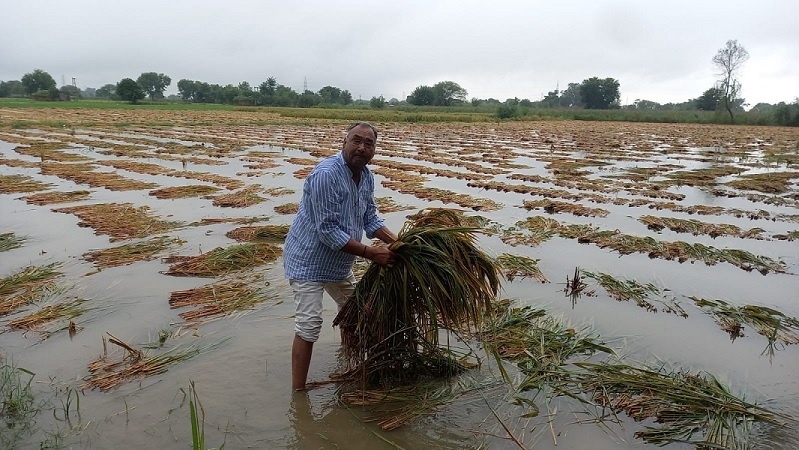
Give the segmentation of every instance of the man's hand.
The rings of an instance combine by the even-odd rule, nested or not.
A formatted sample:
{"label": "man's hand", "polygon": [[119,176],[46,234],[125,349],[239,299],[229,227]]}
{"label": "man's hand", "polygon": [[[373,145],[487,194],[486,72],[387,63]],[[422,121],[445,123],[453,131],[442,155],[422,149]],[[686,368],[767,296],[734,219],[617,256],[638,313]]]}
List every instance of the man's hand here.
{"label": "man's hand", "polygon": [[386,247],[379,246],[375,247],[366,247],[366,249],[364,257],[382,266],[392,267],[395,261],[395,254],[390,250]]}

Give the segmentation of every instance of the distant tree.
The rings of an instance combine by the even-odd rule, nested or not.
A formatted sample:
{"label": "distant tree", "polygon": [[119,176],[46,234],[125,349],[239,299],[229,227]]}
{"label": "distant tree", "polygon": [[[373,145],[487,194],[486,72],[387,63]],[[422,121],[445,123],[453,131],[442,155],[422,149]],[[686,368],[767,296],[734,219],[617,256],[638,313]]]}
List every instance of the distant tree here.
{"label": "distant tree", "polygon": [[717,52],[712,61],[719,71],[718,76],[719,76],[717,88],[721,91],[721,104],[727,111],[730,117],[731,123],[734,123],[733,110],[741,88],[741,84],[736,77],[739,70],[749,57],[748,51],[735,40],[728,40],[725,46]]}
{"label": "distant tree", "polygon": [[619,89],[619,82],[612,78],[599,79],[598,77],[593,77],[583,81],[580,86],[580,96],[585,108],[590,109],[605,109],[618,108],[620,96]]}
{"label": "distant tree", "polygon": [[40,69],[37,69],[32,72],[26,74],[20,79],[25,89],[26,93],[31,94],[40,91],[54,89],[56,88],[56,83],[50,74]]}
{"label": "distant tree", "polygon": [[342,104],[347,105],[351,104],[353,102],[353,98],[351,93],[347,90],[343,90],[341,94]]}
{"label": "distant tree", "polygon": [[12,80],[8,81],[4,81],[0,82],[0,97],[21,97],[25,95],[26,91],[24,86],[22,82],[18,80]]}
{"label": "distant tree", "polygon": [[331,86],[326,86],[318,91],[318,94],[322,100],[322,103],[329,104],[337,104],[341,103],[341,89]]}
{"label": "distant tree", "polygon": [[95,94],[97,98],[111,98],[116,95],[116,85],[112,84],[107,84],[96,90]]}
{"label": "distant tree", "polygon": [[297,106],[299,98],[299,94],[295,91],[289,87],[279,84],[275,87],[274,100],[274,106]]}
{"label": "distant tree", "polygon": [[385,107],[386,106],[386,102],[383,96],[382,95],[380,96],[371,98],[370,103],[371,108],[376,109],[381,109]]}
{"label": "distant tree", "polygon": [[317,105],[322,102],[322,97],[310,90],[306,90],[299,96],[298,100],[298,106],[305,108],[312,107]]}
{"label": "distant tree", "polygon": [[569,83],[566,90],[561,91],[560,96],[560,106],[568,108],[579,108],[583,107],[583,103],[581,98],[580,89],[580,83]]}
{"label": "distant tree", "polygon": [[455,82],[451,81],[442,81],[432,86],[432,88],[434,95],[434,104],[438,106],[449,106],[453,104],[463,103],[466,99],[468,92]]}
{"label": "distant tree", "polygon": [[398,104],[400,103],[399,100],[397,98],[392,97],[388,102],[389,105],[394,106],[400,105]]}
{"label": "distant tree", "polygon": [[642,99],[636,99],[632,104],[630,109],[643,110],[655,110],[660,108],[662,106],[658,102]]}
{"label": "distant tree", "polygon": [[211,85],[206,82],[194,81],[194,84],[192,100],[199,103],[213,103],[212,90]]}
{"label": "distant tree", "polygon": [[499,119],[508,119],[520,116],[519,115],[518,107],[516,102],[506,102],[506,103],[499,106],[496,113],[496,117]]}
{"label": "distant tree", "polygon": [[556,90],[548,92],[548,93],[539,103],[540,106],[546,108],[554,108],[560,106],[560,97],[559,92],[556,88]]}
{"label": "distant tree", "polygon": [[425,85],[421,85],[414,89],[411,94],[407,99],[408,103],[419,106],[432,105],[434,104],[436,95],[434,90],[432,87]]}
{"label": "distant tree", "polygon": [[81,96],[85,98],[94,98],[96,95],[96,91],[97,89],[90,87],[88,87],[81,91]]}
{"label": "distant tree", "polygon": [[149,72],[140,74],[136,81],[150,98],[150,100],[163,99],[163,92],[171,83],[171,78],[168,76],[161,73]]}
{"label": "distant tree", "polygon": [[788,126],[799,126],[799,98],[796,98],[792,104],[786,104],[784,101],[774,106],[773,113],[774,119],[777,125]]}
{"label": "distant tree", "polygon": [[69,85],[64,85],[66,86],[62,86],[59,90],[60,92],[66,94],[69,98],[73,99],[77,99],[81,98],[81,90],[75,86]]}
{"label": "distant tree", "polygon": [[131,104],[135,104],[140,100],[144,99],[146,95],[143,89],[137,82],[130,78],[124,78],[116,85],[115,94],[121,99],[130,102]]}
{"label": "distant tree", "polygon": [[195,81],[186,79],[180,79],[177,84],[179,94],[182,100],[186,101],[190,101],[194,100],[195,92]]}
{"label": "distant tree", "polygon": [[720,105],[721,98],[723,94],[721,90],[716,87],[712,87],[704,92],[701,96],[696,99],[695,102],[696,109],[704,111],[714,111],[718,109]]}

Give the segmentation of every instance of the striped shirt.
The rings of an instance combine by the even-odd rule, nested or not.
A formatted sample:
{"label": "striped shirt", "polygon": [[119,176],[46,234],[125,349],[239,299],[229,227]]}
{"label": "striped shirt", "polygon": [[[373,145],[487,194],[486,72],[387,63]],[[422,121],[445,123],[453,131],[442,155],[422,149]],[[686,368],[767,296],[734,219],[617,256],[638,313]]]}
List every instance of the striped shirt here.
{"label": "striped shirt", "polygon": [[364,232],[370,240],[384,224],[378,216],[374,199],[374,178],[370,170],[364,166],[359,185],[355,184],[350,170],[344,161],[342,153],[323,159],[313,170],[304,181],[302,198],[298,212],[289,230],[284,246],[284,267],[286,278],[293,280],[316,281],[339,281],[347,277],[351,270],[355,257],[340,250],[351,238],[360,242]]}

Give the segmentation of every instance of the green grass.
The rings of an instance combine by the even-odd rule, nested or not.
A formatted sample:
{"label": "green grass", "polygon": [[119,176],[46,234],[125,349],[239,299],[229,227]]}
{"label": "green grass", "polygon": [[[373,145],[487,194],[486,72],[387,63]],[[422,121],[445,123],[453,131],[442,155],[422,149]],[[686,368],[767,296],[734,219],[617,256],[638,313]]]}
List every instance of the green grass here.
{"label": "green grass", "polygon": [[[419,123],[450,122],[472,123],[477,122],[497,122],[498,105],[485,105],[473,106],[469,104],[447,107],[405,105],[380,109],[373,109],[365,105],[332,106],[324,105],[311,108],[283,107],[244,107],[235,105],[188,103],[177,100],[143,101],[134,105],[127,102],[101,99],[84,99],[67,102],[51,102],[37,101],[27,98],[0,98],[0,108],[62,108],[77,109],[81,108],[98,109],[195,111],[233,111],[268,112],[302,121],[320,119],[353,120],[366,120],[374,122],[396,122]],[[515,117],[505,120],[518,121],[564,120],[599,121],[621,121],[630,122],[728,124],[730,117],[717,112],[670,110],[649,111],[621,109],[611,110],[559,109],[517,107]],[[735,115],[736,125],[774,125],[774,117],[756,112],[746,112]],[[51,121],[36,125],[63,126],[63,122]],[[15,126],[24,127],[35,125],[30,122],[18,121]],[[256,122],[268,123],[269,119],[252,118]],[[0,124],[14,126],[13,122]],[[159,125],[167,127],[171,124],[165,123]]]}

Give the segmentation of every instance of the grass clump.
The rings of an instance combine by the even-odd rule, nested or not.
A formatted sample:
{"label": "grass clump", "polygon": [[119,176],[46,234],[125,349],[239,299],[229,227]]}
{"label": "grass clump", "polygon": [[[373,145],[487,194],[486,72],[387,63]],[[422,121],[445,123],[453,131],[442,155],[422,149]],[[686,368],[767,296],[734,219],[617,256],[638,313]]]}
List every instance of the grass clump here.
{"label": "grass clump", "polygon": [[287,203],[280,205],[274,207],[275,212],[286,215],[295,214],[299,211],[299,203]]}
{"label": "grass clump", "polygon": [[480,229],[461,225],[462,215],[449,210],[431,209],[404,225],[398,236],[398,240],[389,246],[396,254],[396,263],[390,269],[372,263],[356,286],[355,292],[333,321],[341,328],[345,356],[354,364],[353,373],[360,373],[367,384],[391,385],[417,380],[421,377],[448,375],[460,370],[460,364],[439,346],[439,333],[443,330],[477,330],[499,287],[500,270],[496,262],[476,247],[474,234]]}
{"label": "grass clump", "polygon": [[282,253],[281,248],[269,243],[245,243],[247,244],[234,245],[227,248],[217,248],[209,252],[196,256],[173,256],[165,259],[171,265],[168,271],[162,273],[167,275],[180,276],[213,277],[223,275],[231,272],[254,267],[277,259]]}
{"label": "grass clump", "polygon": [[229,194],[207,197],[213,199],[212,203],[214,206],[225,207],[247,207],[266,201],[267,199],[256,194],[262,189],[258,186],[251,186]]}
{"label": "grass clump", "polygon": [[36,401],[31,385],[35,376],[34,372],[7,364],[3,364],[0,368],[0,427],[0,443],[3,448],[16,448],[17,443],[29,437],[34,431],[35,417],[39,412],[40,408]]}
{"label": "grass clump", "polygon": [[[57,331],[67,329],[73,334],[77,327],[72,320],[90,309],[82,305],[88,300],[81,298],[71,300],[52,305],[47,305],[34,312],[23,317],[12,320],[7,324],[10,329],[22,331],[26,332],[31,331],[38,331],[44,338],[51,334],[53,329]],[[56,322],[63,323],[63,326],[49,327],[49,329],[44,329],[45,325],[54,323]]]}

